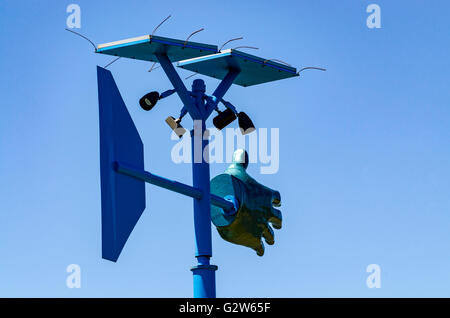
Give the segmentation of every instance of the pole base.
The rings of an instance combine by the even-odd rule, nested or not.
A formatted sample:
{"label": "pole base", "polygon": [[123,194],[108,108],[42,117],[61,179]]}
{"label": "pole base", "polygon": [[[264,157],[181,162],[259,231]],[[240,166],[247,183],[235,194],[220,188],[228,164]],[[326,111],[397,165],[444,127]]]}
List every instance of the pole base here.
{"label": "pole base", "polygon": [[216,296],[215,289],[216,291],[215,284],[215,271],[219,268],[215,265],[198,265],[191,268],[192,273],[193,271],[194,285],[194,298],[215,298]]}

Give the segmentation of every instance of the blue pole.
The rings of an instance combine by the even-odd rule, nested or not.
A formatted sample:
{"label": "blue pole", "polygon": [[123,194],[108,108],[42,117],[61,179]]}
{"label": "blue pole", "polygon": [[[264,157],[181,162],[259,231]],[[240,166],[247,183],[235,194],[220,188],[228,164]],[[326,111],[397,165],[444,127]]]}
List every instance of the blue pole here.
{"label": "blue pole", "polygon": [[[156,56],[166,74],[190,115],[194,121],[194,128],[191,132],[192,140],[192,156],[193,188],[200,190],[203,195],[199,198],[194,198],[194,222],[195,232],[197,265],[191,268],[194,277],[194,298],[216,298],[215,279],[215,273],[217,266],[209,264],[212,253],[211,224],[210,208],[211,200],[209,163],[204,157],[204,151],[208,144],[208,139],[203,140],[203,134],[206,129],[205,122],[217,104],[228,90],[239,73],[239,70],[230,69],[227,75],[221,82],[213,94],[215,101],[210,105],[206,106],[204,98],[206,90],[204,81],[199,79],[194,80],[192,87],[193,99],[190,95],[168,57],[165,53],[156,54]],[[214,197],[212,201],[214,204],[221,203],[222,199]]]}
{"label": "blue pole", "polygon": [[192,268],[194,284],[194,298],[216,298],[215,277],[215,273],[217,266],[209,264],[212,253],[211,222],[210,211],[210,175],[208,157],[205,158],[204,151],[208,144],[208,138],[204,139],[203,135],[206,129],[205,122],[208,115],[202,98],[205,91],[204,81],[200,80],[195,80],[192,87],[195,98],[195,106],[202,115],[201,120],[194,120],[194,128],[191,132],[192,151],[193,187],[202,190],[203,196],[199,199],[194,199],[194,220],[196,247],[196,256],[198,264]]}

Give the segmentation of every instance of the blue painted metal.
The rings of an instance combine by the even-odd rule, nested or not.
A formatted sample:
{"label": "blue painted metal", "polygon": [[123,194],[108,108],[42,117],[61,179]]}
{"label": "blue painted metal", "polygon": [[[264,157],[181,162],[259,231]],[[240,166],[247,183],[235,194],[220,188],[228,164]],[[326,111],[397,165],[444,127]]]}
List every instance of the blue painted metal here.
{"label": "blue painted metal", "polygon": [[[208,159],[203,156],[208,140],[203,139],[206,120],[230,87],[240,72],[236,69],[229,69],[211,98],[207,99],[205,93],[206,88],[203,80],[195,80],[192,87],[192,93],[188,91],[175,69],[168,51],[151,53],[161,65],[183,103],[182,115],[188,111],[194,121],[194,128],[191,132],[192,136],[192,151],[193,187],[149,173],[144,170],[142,143],[109,71],[98,67],[101,138],[102,200],[103,257],[111,260],[116,261],[127,239],[145,207],[144,181],[194,198],[194,218],[197,265],[192,268],[194,283],[194,297],[215,297],[215,273],[217,266],[209,264],[212,254],[211,231],[211,204],[220,208],[226,214],[233,216],[239,207],[239,201],[233,197],[224,198],[210,193],[210,176]],[[98,53],[107,53],[107,47],[112,50],[129,47],[128,43],[114,43],[98,49]],[[149,45],[144,38],[136,45]]]}
{"label": "blue painted metal", "polygon": [[[191,132],[192,150],[192,164],[193,186],[200,189],[205,194],[202,199],[194,199],[194,226],[196,246],[196,254],[198,265],[191,268],[193,273],[194,285],[194,298],[216,298],[215,281],[215,273],[217,266],[209,264],[212,253],[211,223],[210,210],[211,201],[210,198],[210,177],[209,164],[203,156],[204,150],[208,144],[208,140],[203,139],[203,134],[206,129],[205,124],[205,119],[194,121],[194,128]],[[198,109],[204,109],[204,103],[197,103]]]}
{"label": "blue painted metal", "polygon": [[193,186],[201,190],[204,194],[208,194],[199,199],[194,199],[194,220],[196,243],[196,257],[202,256],[211,257],[212,255],[211,230],[211,222],[210,215],[206,215],[206,212],[210,213],[210,179],[209,164],[204,160],[203,151],[208,144],[208,140],[203,139],[203,133],[206,129],[204,120],[198,120],[194,125],[194,129],[191,136],[192,146],[192,152]]}
{"label": "blue painted metal", "polygon": [[240,70],[240,74],[236,78],[233,83],[245,87],[277,80],[298,76],[296,68],[273,61],[235,50],[230,49],[218,53],[177,62],[177,66],[197,73],[219,79],[224,79],[227,75],[230,69]]}
{"label": "blue painted metal", "polygon": [[212,104],[208,104],[207,116],[209,116],[213,110],[217,107],[218,102],[220,101],[231,86],[241,71],[237,69],[229,69],[228,72],[224,78],[215,90],[213,94],[213,102]]}
{"label": "blue painted metal", "polygon": [[215,271],[219,268],[215,265],[209,265],[209,259],[206,258],[204,262],[208,264],[200,264],[190,268],[193,273],[194,293],[194,298],[215,298],[216,296]]}
{"label": "blue painted metal", "polygon": [[138,169],[144,169],[143,145],[138,132],[121,97],[120,93],[110,72],[103,68],[97,66],[100,130],[100,163],[102,207],[102,258],[116,262],[130,234],[145,208],[145,182],[118,174],[114,170],[113,164],[117,161],[124,161]]}
{"label": "blue painted metal", "polygon": [[157,186],[197,199],[201,199],[203,192],[199,189],[195,188],[179,182],[167,179],[163,177],[153,174],[149,172],[136,169],[125,163],[120,162],[116,162],[114,166],[117,172],[121,173]]}
{"label": "blue painted metal", "polygon": [[144,36],[113,42],[98,45],[96,52],[98,53],[154,62],[159,62],[156,56],[157,53],[162,53],[168,56],[169,60],[173,62],[211,54],[216,53],[218,48],[214,45],[192,42],[157,36],[146,35]]}
{"label": "blue painted metal", "polygon": [[173,66],[167,55],[163,54],[157,54],[156,56],[167,76],[171,82],[184,105],[184,106],[188,111],[193,119],[198,119],[202,117],[199,111],[195,106],[189,92],[186,88],[184,84]]}
{"label": "blue painted metal", "polygon": [[[148,172],[137,169],[125,163],[119,162],[115,162],[114,167],[117,172],[137,179],[158,186],[200,200],[203,194],[201,190],[185,184],[162,177]],[[211,204],[224,210],[224,213],[232,214],[240,208],[232,198],[223,198],[219,196],[211,194]]]}
{"label": "blue painted metal", "polygon": [[[204,139],[203,136],[206,129],[205,122],[211,112],[211,106],[206,107],[205,92],[206,88],[203,80],[197,79],[193,82],[191,98],[195,101],[195,106],[200,117],[193,117],[194,121],[194,128],[191,132],[192,152],[193,186],[199,189],[204,193],[202,199],[194,199],[194,219],[196,246],[196,254],[198,265],[192,268],[194,279],[194,297],[209,298],[213,298],[216,296],[215,289],[215,273],[217,266],[210,264],[210,258],[212,254],[211,229],[211,206],[210,185],[209,159],[206,157],[208,152],[204,151],[208,144],[208,139]],[[214,103],[221,99],[230,87],[234,79],[238,73],[234,70],[230,70],[225,78],[214,92]],[[235,202],[232,202],[234,208]]]}

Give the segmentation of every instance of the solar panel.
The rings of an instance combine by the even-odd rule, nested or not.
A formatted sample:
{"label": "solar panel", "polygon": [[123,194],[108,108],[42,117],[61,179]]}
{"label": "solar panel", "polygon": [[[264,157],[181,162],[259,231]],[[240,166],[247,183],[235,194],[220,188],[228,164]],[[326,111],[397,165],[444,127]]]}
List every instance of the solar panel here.
{"label": "solar panel", "polygon": [[234,81],[234,84],[240,85],[245,87],[273,81],[293,77],[298,76],[296,68],[271,60],[265,59],[249,54],[237,50],[229,49],[216,54],[179,61],[177,65],[178,67],[215,78],[219,79],[223,79],[230,69],[236,69],[241,71]]}
{"label": "solar panel", "polygon": [[116,161],[123,162],[138,169],[144,170],[143,143],[122,98],[111,73],[103,68],[97,66],[100,129],[100,163],[102,218],[102,258],[116,262],[127,240],[145,208],[145,182],[116,172],[114,166]]}
{"label": "solar panel", "polygon": [[171,61],[173,62],[216,53],[218,49],[217,46],[168,38],[159,36],[145,35],[146,36],[137,37],[98,45],[96,52],[98,53],[154,62],[158,62],[155,53],[166,53]]}

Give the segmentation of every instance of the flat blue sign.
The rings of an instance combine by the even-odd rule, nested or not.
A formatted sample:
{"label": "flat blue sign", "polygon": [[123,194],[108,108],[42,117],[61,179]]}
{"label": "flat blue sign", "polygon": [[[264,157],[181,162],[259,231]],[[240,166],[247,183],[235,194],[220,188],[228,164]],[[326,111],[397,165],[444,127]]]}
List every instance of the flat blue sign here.
{"label": "flat blue sign", "polygon": [[101,185],[102,225],[102,258],[116,262],[127,240],[145,208],[145,181],[115,172],[115,162],[121,162],[140,170],[144,170],[144,164],[143,143],[128,111],[110,71],[97,66],[99,107],[100,137],[100,163]]}

